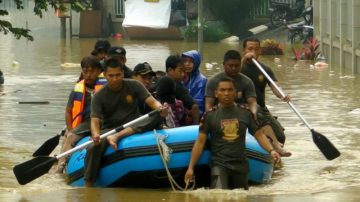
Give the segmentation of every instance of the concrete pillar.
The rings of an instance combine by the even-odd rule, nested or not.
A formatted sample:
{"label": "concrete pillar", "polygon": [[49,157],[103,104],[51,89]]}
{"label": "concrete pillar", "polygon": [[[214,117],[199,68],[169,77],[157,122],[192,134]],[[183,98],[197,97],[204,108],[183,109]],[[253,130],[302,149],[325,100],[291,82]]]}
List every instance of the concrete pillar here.
{"label": "concrete pillar", "polygon": [[[330,0],[328,3],[328,10],[330,13],[328,21],[329,31],[329,55],[330,63],[333,64],[334,59],[333,58],[333,49],[334,49],[333,45],[333,41],[335,37],[336,29],[335,31],[336,25],[336,16],[333,16],[336,14],[336,10],[333,8],[335,8],[334,4],[337,3],[333,0]],[[332,68],[332,64],[331,66],[330,64],[330,68]]]}
{"label": "concrete pillar", "polygon": [[319,0],[313,0],[313,20],[314,32],[314,36],[319,39],[319,28],[318,30],[319,24]]}
{"label": "concrete pillar", "polygon": [[327,30],[327,26],[326,28],[327,22],[327,2],[328,4],[327,0],[319,0],[319,39],[321,43],[321,52],[324,52],[324,37],[326,36]]}
{"label": "concrete pillar", "polygon": [[60,34],[61,38],[66,38],[66,19],[65,17],[61,17],[60,20],[61,26],[60,30]]}
{"label": "concrete pillar", "polygon": [[358,73],[359,73],[359,69],[357,66],[357,60],[356,49],[358,49],[360,44],[359,45],[360,41],[360,13],[359,15],[360,7],[360,1],[358,0],[352,0],[352,22],[353,20],[352,29],[352,70],[353,74]]}
{"label": "concrete pillar", "polygon": [[346,34],[346,24],[347,26],[346,20],[347,22],[346,16],[347,18],[346,11],[347,13],[346,7],[347,5],[346,0],[340,0],[340,40],[339,55],[340,53],[339,60],[339,65],[341,74],[344,67],[344,46]]}

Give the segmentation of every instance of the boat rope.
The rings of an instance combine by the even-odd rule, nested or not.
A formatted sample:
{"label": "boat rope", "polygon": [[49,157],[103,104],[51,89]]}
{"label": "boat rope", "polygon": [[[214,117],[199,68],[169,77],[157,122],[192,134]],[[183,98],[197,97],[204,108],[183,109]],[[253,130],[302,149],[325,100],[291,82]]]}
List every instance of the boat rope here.
{"label": "boat rope", "polygon": [[158,133],[157,133],[156,129],[153,129],[159,152],[161,158],[171,186],[173,191],[177,191],[177,189],[182,191],[193,190],[195,186],[195,181],[193,182],[191,187],[189,187],[189,182],[186,182],[186,184],[184,188],[179,185],[178,184],[171,174],[167,164],[169,163],[170,159],[170,153],[172,153],[172,149],[167,145],[166,146],[165,140],[167,137],[167,135],[163,135],[159,137]]}

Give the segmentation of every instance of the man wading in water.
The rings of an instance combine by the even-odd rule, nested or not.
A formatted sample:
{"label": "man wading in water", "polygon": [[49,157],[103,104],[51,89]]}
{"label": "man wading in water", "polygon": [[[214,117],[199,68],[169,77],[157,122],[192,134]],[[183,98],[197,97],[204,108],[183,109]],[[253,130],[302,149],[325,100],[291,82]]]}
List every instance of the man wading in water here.
{"label": "man wading in water", "polygon": [[219,103],[210,110],[205,113],[201,120],[199,130],[199,135],[193,147],[190,162],[185,177],[185,183],[194,180],[194,168],[204,149],[208,136],[210,137],[211,163],[211,181],[210,188],[224,189],[235,188],[241,188],[248,189],[248,182],[249,166],[245,151],[245,141],[247,127],[251,133],[253,133],[256,139],[259,143],[271,156],[275,162],[280,162],[280,155],[274,149],[266,137],[262,128],[266,123],[257,124],[253,118],[252,114],[246,106],[235,103],[236,91],[234,80],[228,77],[220,78],[216,86],[215,95]]}

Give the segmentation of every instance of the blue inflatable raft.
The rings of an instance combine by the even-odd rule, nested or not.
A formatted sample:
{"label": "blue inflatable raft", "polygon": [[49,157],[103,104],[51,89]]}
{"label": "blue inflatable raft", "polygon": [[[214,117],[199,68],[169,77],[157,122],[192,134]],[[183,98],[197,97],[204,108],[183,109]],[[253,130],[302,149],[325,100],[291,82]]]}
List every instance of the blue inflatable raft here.
{"label": "blue inflatable raft", "polygon": [[[169,159],[167,166],[172,176],[178,184],[183,185],[184,177],[190,159],[192,147],[198,135],[198,125],[161,130],[157,130],[157,137],[152,130],[144,133],[131,135],[119,141],[118,146],[118,150],[114,151],[111,147],[107,148],[102,159],[100,172],[95,183],[95,187],[133,187],[152,188],[169,187],[169,182],[163,162],[158,149],[158,142],[156,137],[163,139],[164,143],[170,148]],[[268,182],[272,176],[273,170],[273,162],[271,156],[260,146],[252,135],[247,134],[246,139],[246,150],[249,161],[250,170],[249,181],[258,184]],[[66,169],[68,177],[68,183],[73,186],[84,186],[84,161],[86,154],[86,148],[72,154],[68,162]],[[208,186],[210,173],[209,165],[210,157],[210,151],[205,149],[195,168],[196,182],[197,187],[204,186]],[[89,137],[84,137],[78,144],[78,145],[88,141]]]}

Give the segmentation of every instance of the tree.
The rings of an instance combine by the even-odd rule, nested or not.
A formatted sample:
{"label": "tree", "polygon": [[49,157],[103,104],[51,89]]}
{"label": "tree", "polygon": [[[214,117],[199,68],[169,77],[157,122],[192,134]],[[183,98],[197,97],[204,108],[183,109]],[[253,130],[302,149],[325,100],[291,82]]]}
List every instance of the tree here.
{"label": "tree", "polygon": [[253,8],[268,0],[205,0],[204,5],[209,8],[211,12],[216,18],[216,19],[224,21],[230,31],[230,32],[234,32],[239,31],[239,26],[241,26],[241,22],[242,22],[250,16],[250,13],[252,9]]}
{"label": "tree", "polygon": [[[81,0],[34,0],[35,5],[34,6],[33,10],[35,15],[39,16],[41,18],[43,17],[43,13],[44,11],[48,11],[48,8],[58,9],[60,10],[64,10],[66,9],[64,5],[64,3],[69,3],[71,4],[71,8],[76,11],[81,11],[84,7],[84,3],[88,5],[87,1]],[[29,40],[32,41],[34,40],[33,36],[31,36],[30,32],[32,31],[29,29],[21,28],[17,27],[13,27],[11,22],[4,20],[0,20],[0,32],[3,32],[6,36],[6,34],[11,33],[14,35],[16,39],[21,39],[19,38],[24,37]],[[24,9],[23,2],[23,0],[12,0],[15,4],[17,9],[21,10]],[[0,9],[0,16],[4,16],[9,15],[9,11]],[[4,0],[0,0],[1,4]]]}

